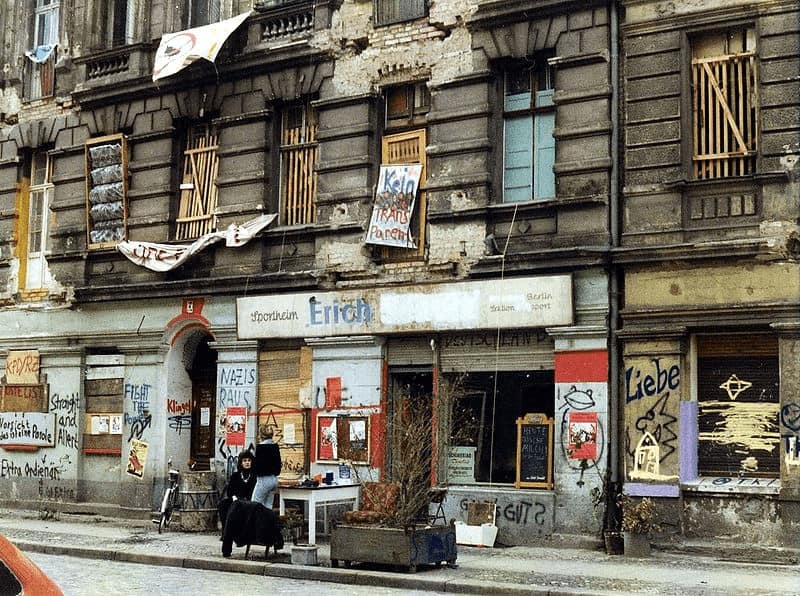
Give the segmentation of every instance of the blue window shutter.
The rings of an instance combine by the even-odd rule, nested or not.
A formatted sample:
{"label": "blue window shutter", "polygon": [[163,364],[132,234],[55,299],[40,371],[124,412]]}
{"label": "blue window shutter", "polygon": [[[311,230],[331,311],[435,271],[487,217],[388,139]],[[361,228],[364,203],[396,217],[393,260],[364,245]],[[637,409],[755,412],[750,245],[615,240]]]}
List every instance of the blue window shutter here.
{"label": "blue window shutter", "polygon": [[503,202],[510,202],[529,201],[532,197],[533,160],[532,149],[532,143],[533,121],[530,115],[519,116],[505,119],[504,142]]}
{"label": "blue window shutter", "polygon": [[[555,176],[553,170],[555,159],[555,140],[553,136],[555,117],[555,112],[537,113],[534,118],[534,170],[533,180],[534,184],[533,199],[555,198]],[[552,90],[544,93],[552,94]],[[537,96],[537,104],[539,99]]]}

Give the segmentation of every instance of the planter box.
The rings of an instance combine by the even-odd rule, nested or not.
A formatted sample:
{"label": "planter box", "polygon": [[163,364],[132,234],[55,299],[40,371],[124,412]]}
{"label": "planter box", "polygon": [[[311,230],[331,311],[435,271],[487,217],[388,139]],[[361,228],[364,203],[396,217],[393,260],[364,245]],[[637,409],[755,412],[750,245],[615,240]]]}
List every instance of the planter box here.
{"label": "planter box", "polygon": [[457,544],[477,546],[484,546],[493,547],[497,536],[498,528],[494,524],[486,523],[479,525],[469,525],[459,521],[455,522]]}
{"label": "planter box", "polygon": [[448,525],[401,528],[393,528],[367,525],[341,524],[332,529],[330,553],[332,567],[337,567],[340,560],[347,567],[353,562],[373,563],[408,567],[411,572],[416,571],[418,565],[439,565],[443,562],[454,564],[457,557],[457,552],[455,528],[452,523]]}

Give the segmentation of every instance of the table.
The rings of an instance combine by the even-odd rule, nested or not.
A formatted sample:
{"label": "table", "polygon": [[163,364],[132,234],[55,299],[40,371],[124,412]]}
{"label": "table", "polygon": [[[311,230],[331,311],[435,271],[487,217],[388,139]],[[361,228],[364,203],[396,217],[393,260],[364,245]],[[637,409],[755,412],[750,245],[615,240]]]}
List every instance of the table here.
{"label": "table", "polygon": [[280,500],[279,511],[281,516],[285,515],[285,500],[292,500],[302,501],[307,509],[308,527],[308,545],[316,545],[316,506],[320,504],[324,505],[324,521],[327,529],[327,504],[346,501],[353,501],[353,510],[358,510],[360,498],[360,484],[338,485],[328,485],[322,484],[318,487],[278,486]]}

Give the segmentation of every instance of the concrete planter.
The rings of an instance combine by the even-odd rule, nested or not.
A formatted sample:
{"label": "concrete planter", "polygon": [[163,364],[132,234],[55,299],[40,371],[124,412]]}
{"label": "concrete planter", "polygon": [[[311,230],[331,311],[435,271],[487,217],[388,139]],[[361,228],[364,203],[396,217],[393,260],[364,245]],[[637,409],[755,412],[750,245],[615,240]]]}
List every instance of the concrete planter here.
{"label": "concrete planter", "polygon": [[623,532],[624,544],[624,556],[641,558],[650,556],[650,544],[648,535],[646,534],[627,532]]}
{"label": "concrete planter", "polygon": [[407,567],[412,573],[417,570],[418,565],[439,565],[443,562],[454,564],[457,557],[456,534],[454,525],[400,528],[393,528],[367,525],[341,524],[332,530],[330,554],[332,567],[337,567],[340,560],[347,567],[353,562],[374,563]]}

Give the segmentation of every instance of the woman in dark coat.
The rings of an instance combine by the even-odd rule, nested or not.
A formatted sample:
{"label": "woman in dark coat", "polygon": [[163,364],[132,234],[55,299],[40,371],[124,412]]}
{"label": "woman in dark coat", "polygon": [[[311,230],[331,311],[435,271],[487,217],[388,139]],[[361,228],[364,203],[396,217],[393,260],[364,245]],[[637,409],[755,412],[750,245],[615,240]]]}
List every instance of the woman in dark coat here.
{"label": "woman in dark coat", "polygon": [[255,488],[252,497],[252,501],[260,503],[269,509],[273,508],[274,493],[278,482],[277,478],[280,473],[282,464],[279,447],[273,440],[273,429],[267,428],[264,440],[256,446],[255,471],[257,479]]}
{"label": "woman in dark coat", "polygon": [[226,492],[227,496],[234,500],[238,499],[251,500],[256,483],[256,476],[253,468],[254,456],[250,451],[244,451],[239,454],[237,470],[230,478],[228,483]]}

